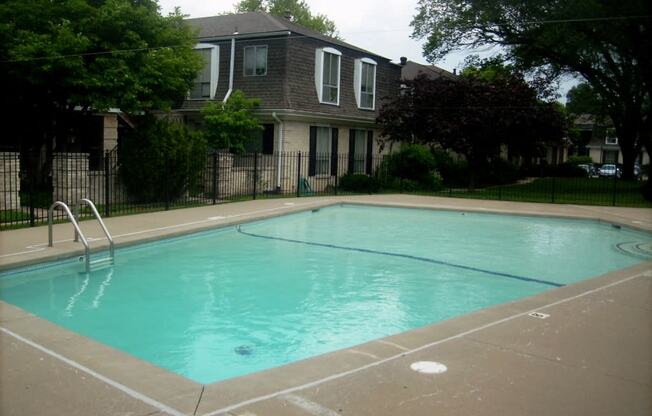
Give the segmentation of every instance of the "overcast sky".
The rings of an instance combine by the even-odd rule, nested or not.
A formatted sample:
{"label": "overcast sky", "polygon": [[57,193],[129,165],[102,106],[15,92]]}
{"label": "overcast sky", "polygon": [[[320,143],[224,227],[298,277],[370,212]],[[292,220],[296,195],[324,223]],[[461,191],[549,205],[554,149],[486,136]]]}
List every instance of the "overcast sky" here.
{"label": "overcast sky", "polygon": [[[417,0],[306,0],[312,12],[324,14],[334,21],[341,37],[347,42],[385,57],[397,62],[401,56],[406,56],[410,60],[421,63],[427,63],[422,54],[423,41],[415,40],[410,37],[412,30],[410,23],[416,11]],[[170,12],[178,5],[183,13],[195,17],[211,16],[223,12],[232,11],[237,0],[159,0],[163,14]],[[453,53],[443,60],[434,64],[449,71],[460,68],[466,56],[478,52],[465,50]],[[563,96],[572,83],[564,82],[561,91]],[[490,56],[494,51],[490,50],[481,52],[482,57]]]}

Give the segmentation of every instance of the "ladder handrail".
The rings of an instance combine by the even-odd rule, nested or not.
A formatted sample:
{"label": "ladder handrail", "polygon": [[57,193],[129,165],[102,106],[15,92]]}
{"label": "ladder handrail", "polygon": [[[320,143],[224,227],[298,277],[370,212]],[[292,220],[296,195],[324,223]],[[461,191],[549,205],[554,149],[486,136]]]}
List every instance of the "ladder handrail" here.
{"label": "ladder handrail", "polygon": [[[103,231],[109,242],[110,253],[110,257],[114,259],[114,242],[107,228],[96,207],[94,203],[90,199],[86,198],[82,198],[77,201],[75,212],[77,218],[79,218],[82,203],[84,203],[90,207],[94,216],[99,223]],[[77,241],[77,232],[75,235],[75,241]]]}
{"label": "ladder handrail", "polygon": [[90,248],[87,240],[82,232],[76,219],[67,204],[61,201],[55,201],[48,210],[48,246],[53,247],[53,209],[58,206],[63,208],[68,216],[68,218],[75,228],[75,241],[77,241],[77,235],[79,236],[84,247],[85,254],[85,263],[86,271],[90,273]]}

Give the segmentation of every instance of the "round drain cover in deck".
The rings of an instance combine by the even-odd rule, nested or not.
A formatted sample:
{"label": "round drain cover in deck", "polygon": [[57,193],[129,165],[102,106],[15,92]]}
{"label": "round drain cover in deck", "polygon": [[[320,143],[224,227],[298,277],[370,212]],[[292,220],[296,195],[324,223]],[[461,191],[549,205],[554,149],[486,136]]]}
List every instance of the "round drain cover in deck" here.
{"label": "round drain cover in deck", "polygon": [[447,366],[441,363],[432,361],[418,361],[420,362],[415,362],[410,365],[411,369],[418,372],[428,374],[439,374],[443,373],[447,371]]}

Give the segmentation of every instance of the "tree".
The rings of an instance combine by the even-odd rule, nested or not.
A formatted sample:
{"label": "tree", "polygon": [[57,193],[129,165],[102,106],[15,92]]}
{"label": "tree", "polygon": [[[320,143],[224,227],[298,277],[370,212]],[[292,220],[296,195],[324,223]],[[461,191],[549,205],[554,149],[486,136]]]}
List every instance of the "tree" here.
{"label": "tree", "polygon": [[246,98],[242,91],[236,89],[229,98],[226,103],[218,103],[212,102],[205,106],[201,112],[203,120],[203,131],[210,147],[214,149],[225,149],[231,152],[238,153],[244,152],[244,146],[246,141],[250,139],[252,132],[263,129],[257,119],[251,114],[251,110],[257,108],[260,104],[260,100],[253,98]]}
{"label": "tree", "polygon": [[187,192],[191,192],[201,188],[201,181],[206,159],[206,141],[201,132],[190,130],[182,124],[157,118],[150,114],[133,117],[138,127],[129,131],[122,139],[119,156],[120,161],[119,170],[120,177],[130,198],[139,203],[148,203],[160,201],[173,201],[181,197]]}
{"label": "tree", "polygon": [[650,23],[652,19],[651,4],[645,0],[589,0],[585,1],[565,0],[554,2],[545,1],[493,0],[479,2],[472,0],[420,0],[417,14],[412,23],[414,30],[413,36],[426,39],[424,51],[429,60],[433,61],[460,47],[498,46],[505,50],[509,59],[522,68],[535,70],[551,79],[562,73],[580,74],[602,98],[618,135],[624,163],[624,177],[632,178],[634,160],[644,145],[650,153],[652,138],[650,104],[652,89],[652,61],[650,57]]}
{"label": "tree", "polygon": [[285,16],[288,11],[291,14],[294,22],[320,33],[335,38],[339,38],[334,21],[330,20],[326,15],[320,14],[312,14],[308,5],[304,0],[242,0],[235,5],[235,11],[239,13],[254,11],[262,11],[277,16]]}
{"label": "tree", "polygon": [[0,102],[4,126],[21,126],[15,132],[23,148],[39,149],[44,143],[52,143],[57,123],[61,123],[65,114],[98,112],[114,108],[130,113],[169,108],[185,96],[201,66],[200,56],[193,52],[194,36],[178,10],[166,17],[160,15],[157,2],[153,0],[87,0],[65,1],[37,0],[6,0],[0,4],[0,69],[3,75],[0,80],[1,97]]}
{"label": "tree", "polygon": [[588,83],[580,83],[569,90],[566,96],[567,100],[566,107],[567,111],[571,114],[577,115],[584,114],[590,114],[599,117],[603,116],[605,112],[604,104],[602,99]]}
{"label": "tree", "polygon": [[505,75],[504,71],[493,72],[470,68],[455,80],[441,78],[435,79],[420,77],[406,83],[405,93],[395,98],[381,108],[378,120],[382,127],[382,135],[394,141],[438,146],[464,156],[468,162],[471,174],[470,187],[474,187],[476,175],[485,170],[490,162],[499,158],[502,146],[508,146],[511,154],[527,157],[538,156],[544,144],[558,142],[566,133],[566,120],[554,103],[546,103],[538,100],[535,90],[526,84],[522,77],[513,74]]}

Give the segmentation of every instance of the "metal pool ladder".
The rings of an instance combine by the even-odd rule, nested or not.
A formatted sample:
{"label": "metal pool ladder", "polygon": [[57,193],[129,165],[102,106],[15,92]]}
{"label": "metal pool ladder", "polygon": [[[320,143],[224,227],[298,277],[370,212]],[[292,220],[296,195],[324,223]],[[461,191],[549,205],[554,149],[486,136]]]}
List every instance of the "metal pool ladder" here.
{"label": "metal pool ladder", "polygon": [[[48,246],[53,247],[53,209],[58,206],[63,208],[74,228],[74,241],[81,241],[84,246],[84,250],[85,270],[87,273],[91,271],[92,267],[96,268],[113,265],[114,259],[114,243],[112,238],[95,205],[90,199],[82,198],[77,202],[74,216],[67,204],[61,201],[57,201],[52,204],[48,211]],[[81,230],[78,221],[80,210],[82,204],[88,205],[97,221],[98,221],[103,231],[109,242],[109,256],[104,258],[98,259],[92,262],[90,260],[90,247],[87,239]]]}

